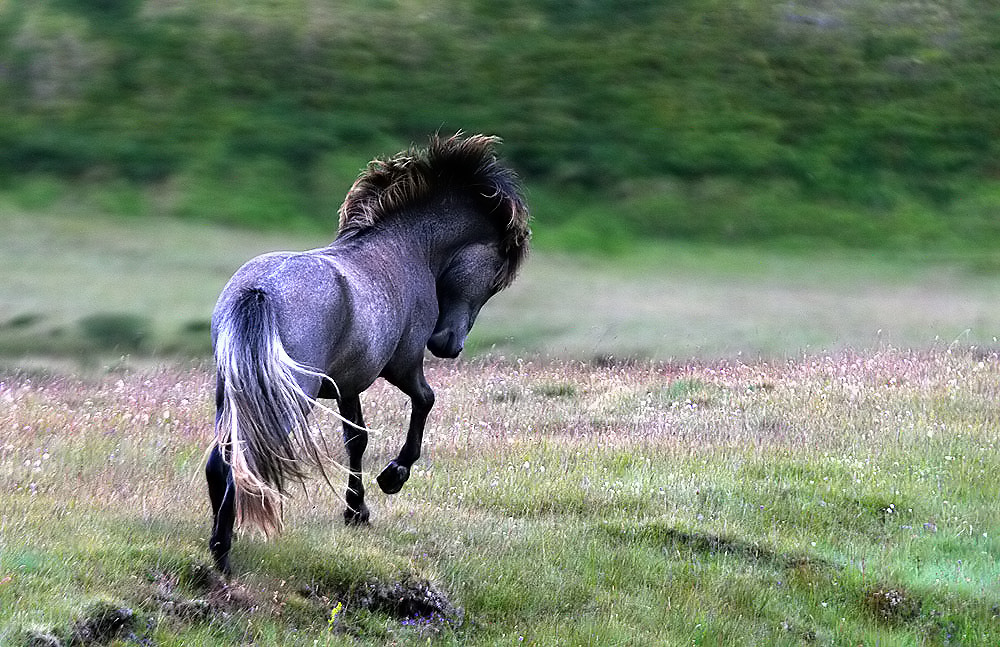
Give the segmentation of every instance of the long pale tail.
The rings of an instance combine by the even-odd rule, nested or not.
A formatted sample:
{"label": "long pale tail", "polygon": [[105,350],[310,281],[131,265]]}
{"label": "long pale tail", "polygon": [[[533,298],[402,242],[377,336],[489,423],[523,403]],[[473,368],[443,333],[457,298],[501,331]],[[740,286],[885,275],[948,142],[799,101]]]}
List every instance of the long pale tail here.
{"label": "long pale tail", "polygon": [[282,531],[282,504],[288,481],[301,481],[315,467],[326,477],[322,467],[327,454],[325,442],[311,431],[307,418],[313,399],[303,389],[296,377],[310,376],[327,380],[322,374],[293,360],[286,352],[279,337],[274,306],[265,291],[254,288],[243,290],[217,322],[215,361],[221,396],[217,415],[215,443],[230,464],[236,492],[236,511],[238,524],[257,528],[270,537]]}

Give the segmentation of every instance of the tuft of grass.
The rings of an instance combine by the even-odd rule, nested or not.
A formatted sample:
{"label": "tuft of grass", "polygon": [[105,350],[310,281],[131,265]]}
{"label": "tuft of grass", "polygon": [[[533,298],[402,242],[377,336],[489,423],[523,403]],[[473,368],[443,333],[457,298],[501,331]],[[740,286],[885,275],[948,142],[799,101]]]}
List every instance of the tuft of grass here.
{"label": "tuft of grass", "polygon": [[881,586],[877,586],[863,591],[863,602],[865,607],[877,621],[892,624],[906,623],[919,617],[921,608],[921,600],[902,587],[892,588]]}
{"label": "tuft of grass", "polygon": [[546,398],[569,398],[573,397],[577,394],[577,390],[574,384],[567,382],[543,382],[533,387],[533,391],[539,395]]}

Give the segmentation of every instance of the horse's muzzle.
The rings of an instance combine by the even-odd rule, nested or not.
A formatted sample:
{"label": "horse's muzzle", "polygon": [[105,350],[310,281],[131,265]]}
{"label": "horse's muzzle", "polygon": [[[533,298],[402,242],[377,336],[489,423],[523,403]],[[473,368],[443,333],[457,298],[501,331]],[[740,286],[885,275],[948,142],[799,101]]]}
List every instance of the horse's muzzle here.
{"label": "horse's muzzle", "polygon": [[457,335],[452,331],[448,329],[434,333],[428,341],[427,346],[431,353],[437,357],[452,359],[457,357],[462,351],[464,347],[464,336]]}

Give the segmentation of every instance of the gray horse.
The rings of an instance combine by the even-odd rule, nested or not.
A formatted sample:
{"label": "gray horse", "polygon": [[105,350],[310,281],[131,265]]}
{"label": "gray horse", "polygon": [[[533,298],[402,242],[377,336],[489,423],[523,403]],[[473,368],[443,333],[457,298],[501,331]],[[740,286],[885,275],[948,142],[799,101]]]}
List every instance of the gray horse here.
{"label": "gray horse", "polygon": [[466,338],[484,302],[511,283],[529,248],[529,215],[514,173],[496,160],[494,136],[448,137],[431,137],[429,147],[371,162],[349,191],[340,210],[340,233],[328,247],[299,253],[279,252],[258,256],[239,269],[222,291],[211,320],[216,369],[216,433],[206,468],[214,524],[209,546],[217,568],[227,574],[234,522],[256,527],[269,536],[282,530],[281,505],[289,482],[301,482],[312,470],[322,472],[328,451],[322,438],[311,429],[307,417],[319,398],[337,400],[349,467],[344,517],[347,524],[368,522],[361,472],[367,436],[359,395],[381,376],[411,398],[412,408],[406,440],[399,453],[376,478],[379,487],[388,494],[399,492],[420,452],[423,429],[435,397],[423,374],[424,347],[438,357],[454,358],[462,351]]}

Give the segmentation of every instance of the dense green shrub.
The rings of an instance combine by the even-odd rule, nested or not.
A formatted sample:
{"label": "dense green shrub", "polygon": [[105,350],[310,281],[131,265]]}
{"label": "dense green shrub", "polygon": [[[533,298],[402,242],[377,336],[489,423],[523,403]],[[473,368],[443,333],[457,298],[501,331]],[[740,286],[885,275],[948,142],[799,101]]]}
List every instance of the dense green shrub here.
{"label": "dense green shrub", "polygon": [[139,350],[150,341],[152,324],[148,318],[139,315],[124,313],[100,313],[87,316],[79,321],[79,325],[85,337],[98,348],[104,350],[134,351]]}

